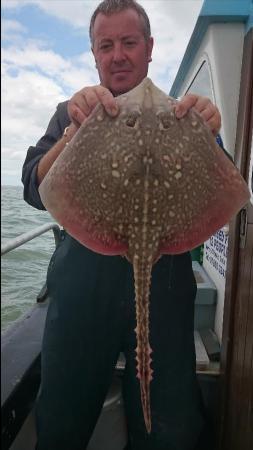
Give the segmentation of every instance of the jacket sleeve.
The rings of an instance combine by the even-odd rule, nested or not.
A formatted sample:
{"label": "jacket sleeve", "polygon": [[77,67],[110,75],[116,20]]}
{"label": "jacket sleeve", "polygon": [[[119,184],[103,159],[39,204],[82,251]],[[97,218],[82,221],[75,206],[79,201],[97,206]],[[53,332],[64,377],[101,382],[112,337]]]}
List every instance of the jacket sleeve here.
{"label": "jacket sleeve", "polygon": [[37,171],[38,164],[40,160],[52,147],[59,139],[62,135],[65,128],[70,122],[67,111],[67,101],[66,101],[58,105],[55,113],[51,119],[44,135],[37,143],[36,146],[30,146],[28,149],[27,154],[22,171],[22,182],[24,186],[24,192],[23,190],[24,199],[27,203],[36,208],[41,210],[45,210],[45,208],[41,201],[38,190]]}

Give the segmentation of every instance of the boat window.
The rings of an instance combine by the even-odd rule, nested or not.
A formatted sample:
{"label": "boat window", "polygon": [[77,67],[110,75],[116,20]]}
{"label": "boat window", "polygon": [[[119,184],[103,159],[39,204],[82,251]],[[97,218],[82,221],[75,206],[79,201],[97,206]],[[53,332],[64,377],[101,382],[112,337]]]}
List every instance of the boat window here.
{"label": "boat window", "polygon": [[200,95],[210,98],[212,100],[214,100],[212,90],[212,85],[210,76],[207,63],[208,62],[204,61],[201,66],[187,90],[187,92],[191,92]]}

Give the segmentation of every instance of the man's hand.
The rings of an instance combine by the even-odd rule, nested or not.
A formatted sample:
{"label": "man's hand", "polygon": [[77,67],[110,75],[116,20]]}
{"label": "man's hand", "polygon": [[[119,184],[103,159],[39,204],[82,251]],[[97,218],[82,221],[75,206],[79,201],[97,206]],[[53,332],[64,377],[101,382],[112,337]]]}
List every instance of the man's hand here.
{"label": "man's hand", "polygon": [[105,109],[108,114],[114,117],[118,114],[118,107],[115,99],[109,90],[101,85],[96,85],[98,86],[86,87],[77,92],[69,101],[67,109],[70,120],[78,127],[82,124],[83,121],[87,119],[97,104],[100,103],[104,106]]}
{"label": "man's hand", "polygon": [[183,117],[187,113],[190,108],[194,107],[198,111],[209,127],[214,135],[215,136],[217,135],[220,129],[221,125],[221,116],[219,111],[217,107],[213,104],[209,98],[200,96],[193,94],[186,94],[178,103],[175,108],[176,116],[179,119]]}
{"label": "man's hand", "polygon": [[40,184],[54,162],[65,147],[65,146],[73,137],[84,120],[88,117],[99,102],[104,105],[105,109],[109,115],[114,116],[118,115],[118,107],[115,99],[109,90],[99,85],[100,86],[87,87],[82,89],[78,92],[69,100],[67,108],[69,117],[71,122],[69,126],[65,130],[63,135],[40,160],[37,169],[37,176],[38,186]]}

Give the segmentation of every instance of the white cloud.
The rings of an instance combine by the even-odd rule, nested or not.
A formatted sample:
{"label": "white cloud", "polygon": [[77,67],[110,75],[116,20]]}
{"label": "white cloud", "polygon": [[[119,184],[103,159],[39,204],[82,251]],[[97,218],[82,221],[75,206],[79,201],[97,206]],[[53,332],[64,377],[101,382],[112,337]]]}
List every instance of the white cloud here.
{"label": "white cloud", "polygon": [[[56,83],[46,77],[34,72],[20,70],[16,77],[12,77],[5,73],[2,91],[2,118],[1,122],[2,128],[2,177],[10,177],[10,173],[13,169],[13,175],[12,177],[14,184],[20,182],[22,165],[24,161],[27,149],[30,145],[35,144],[43,133],[48,122],[48,118],[54,113],[56,104],[65,98],[62,91]],[[8,170],[6,173],[6,166]]]}
{"label": "white cloud", "polygon": [[23,33],[27,31],[27,29],[21,24],[18,21],[14,20],[3,19],[1,23],[2,27],[1,31],[2,35],[2,37],[6,38],[9,34],[13,35],[13,33]]}
{"label": "white cloud", "polygon": [[22,40],[26,34],[28,30],[21,23],[16,20],[14,20],[2,19],[1,24],[1,41],[5,43],[5,46],[7,43],[11,43],[11,45],[19,46],[19,44]]}
{"label": "white cloud", "polygon": [[146,0],[140,0],[140,2],[145,8],[150,19],[152,33],[155,42],[153,54],[153,60],[150,66],[149,76],[154,79],[161,88],[168,92],[171,86],[177,71],[193,29],[196,20],[203,1],[204,0],[180,0],[174,1],[167,0],[163,1],[159,0],[155,2]]}
{"label": "white cloud", "polygon": [[[19,172],[19,177],[14,176],[14,180],[20,180],[22,164],[25,158],[26,152],[29,145],[34,145],[43,134],[51,116],[55,111],[56,105],[67,98],[85,85],[92,85],[99,82],[91,55],[85,53],[72,60],[63,58],[52,50],[44,48],[28,41],[24,41],[21,47],[12,47],[2,50],[2,145],[3,165],[11,160],[14,172]],[[7,172],[3,170],[2,174],[3,178],[10,173],[10,168]],[[12,75],[15,70],[15,76]]]}
{"label": "white cloud", "polygon": [[[4,39],[8,37],[12,44],[2,49],[2,164],[2,176],[10,178],[11,171],[13,170],[12,180],[20,181],[22,164],[25,158],[26,152],[29,145],[34,145],[43,134],[50,118],[55,110],[57,103],[66,99],[81,87],[98,83],[98,79],[92,55],[88,53],[84,53],[72,59],[63,57],[48,47],[48,43],[32,40],[23,35],[25,28],[17,21],[4,20]],[[7,2],[9,7],[20,7],[20,2]],[[30,2],[22,1],[23,5]],[[71,2],[64,2],[69,6]],[[36,2],[41,4],[46,2]]]}
{"label": "white cloud", "polygon": [[[19,0],[2,0],[2,8],[20,8],[26,5],[35,5],[42,9],[45,12],[69,23],[75,28],[86,28],[89,24],[90,18],[95,8],[100,2],[100,0]],[[144,7],[148,14],[151,22],[155,23],[154,16],[157,12],[162,17],[175,21],[180,29],[184,29],[191,26],[191,19],[199,8],[199,5],[203,3],[203,0],[139,0],[139,3]]]}
{"label": "white cloud", "polygon": [[27,5],[34,5],[38,6],[41,10],[57,18],[65,21],[71,24],[75,28],[80,28],[82,29],[88,26],[93,11],[100,2],[99,0],[2,0],[2,8],[14,9],[21,8]]}
{"label": "white cloud", "polygon": [[2,56],[3,60],[11,67],[24,68],[33,68],[33,70],[39,70],[52,76],[59,73],[63,70],[65,70],[70,67],[71,64],[59,55],[58,55],[51,50],[47,49],[40,48],[37,44],[26,41],[23,45],[18,48],[16,47],[8,47],[9,50],[3,49]]}

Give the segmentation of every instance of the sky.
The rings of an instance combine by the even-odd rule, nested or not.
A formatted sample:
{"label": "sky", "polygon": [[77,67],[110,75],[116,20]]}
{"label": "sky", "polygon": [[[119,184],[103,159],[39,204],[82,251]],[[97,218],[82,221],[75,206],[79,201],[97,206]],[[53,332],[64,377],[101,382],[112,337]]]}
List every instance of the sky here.
{"label": "sky", "polygon": [[[22,185],[21,180],[22,167],[29,146],[34,145],[44,133],[50,119],[54,113],[58,103],[69,98],[77,91],[86,86],[99,84],[99,81],[90,47],[88,32],[90,16],[101,0],[2,0],[1,6],[2,16],[2,119],[1,124],[2,148],[2,185]],[[151,28],[155,43],[148,75],[161,89],[168,93],[175,77],[204,0],[139,0],[140,4],[144,7],[150,18]]]}

